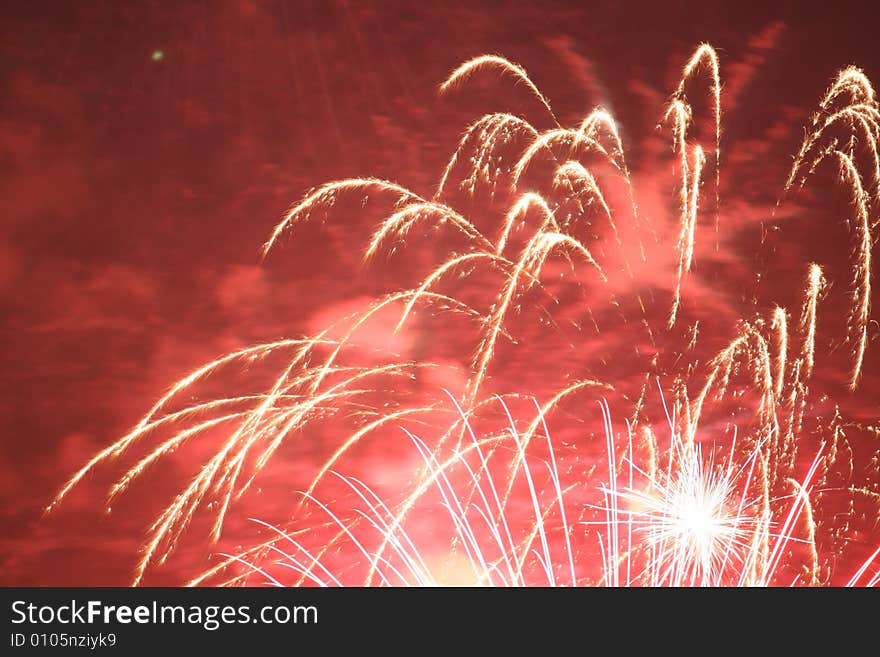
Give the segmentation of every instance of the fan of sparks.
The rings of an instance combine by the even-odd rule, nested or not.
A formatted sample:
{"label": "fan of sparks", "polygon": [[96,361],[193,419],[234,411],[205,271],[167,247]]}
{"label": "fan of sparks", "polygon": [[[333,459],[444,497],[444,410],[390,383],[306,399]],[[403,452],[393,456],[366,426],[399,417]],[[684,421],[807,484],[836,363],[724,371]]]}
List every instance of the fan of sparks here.
{"label": "fan of sparks", "polygon": [[[494,72],[516,80],[549,127],[540,129],[513,113],[487,113],[467,127],[430,197],[375,177],[334,181],[312,190],[289,210],[263,245],[267,257],[304,221],[333,221],[334,207],[354,199],[388,209],[363,246],[363,262],[403,257],[427,234],[440,254],[412,286],[391,291],[317,335],[262,344],[223,355],[177,381],[128,434],[96,454],[57,494],[50,511],[95,468],[127,457],[129,465],[109,491],[110,502],[189,442],[211,442],[211,454],[152,523],[134,575],[135,585],[173,554],[194,516],[210,517],[209,541],[218,542],[236,506],[282,449],[330,434],[331,447],[301,484],[291,516],[278,523],[255,520],[256,544],[225,554],[190,583],[253,583],[335,585],[766,585],[877,584],[880,579],[878,549],[862,547],[852,569],[839,573],[837,554],[845,551],[858,508],[876,519],[880,501],[878,429],[862,418],[848,418],[839,405],[814,403],[819,317],[829,284],[846,288],[847,312],[836,360],[846,369],[846,393],[856,392],[870,362],[872,254],[880,204],[880,112],[873,88],[859,68],[845,68],[835,78],[810,119],[779,203],[786,203],[831,166],[836,184],[849,195],[849,279],[830,282],[820,263],[806,263],[793,279],[801,301],[794,307],[760,306],[731,326],[723,348],[698,359],[699,323],[688,316],[687,282],[693,274],[698,220],[707,213],[721,231],[722,87],[716,51],[704,43],[684,66],[680,83],[661,112],[660,129],[669,137],[672,182],[673,268],[665,292],[639,284],[647,247],[658,242],[656,220],[642,216],[620,129],[610,113],[598,107],[572,128],[561,126],[549,103],[522,67],[499,56],[478,56],[455,69],[439,89],[450,94],[470,77]],[[471,336],[460,388],[408,396],[406,386],[440,363],[380,353],[365,359],[359,337],[372,322],[391,315],[395,333],[418,321]],[[408,490],[381,493],[345,470],[365,441],[402,443],[411,457]],[[513,353],[556,373],[560,384],[549,398],[537,399],[504,372]],[[213,397],[202,393],[216,376],[243,368],[276,368],[268,385],[247,393]],[[636,379],[619,375],[613,361],[631,346],[598,325],[613,315],[633,336]],[[571,357],[543,364],[542,339],[571,331]],[[519,319],[538,308],[542,336],[522,338]],[[707,116],[699,116],[690,102],[696,93],[709,98]],[[823,510],[825,503],[849,508],[849,515]],[[602,356],[586,344],[607,343]]]}

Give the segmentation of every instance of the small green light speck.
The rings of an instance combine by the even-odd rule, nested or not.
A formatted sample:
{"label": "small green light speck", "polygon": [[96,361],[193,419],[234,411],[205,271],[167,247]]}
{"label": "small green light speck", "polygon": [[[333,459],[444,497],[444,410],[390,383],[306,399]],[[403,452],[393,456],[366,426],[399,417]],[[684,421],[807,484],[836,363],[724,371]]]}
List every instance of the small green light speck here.
{"label": "small green light speck", "polygon": [[152,61],[156,62],[160,61],[164,58],[164,54],[163,51],[159,50],[154,50],[151,56]]}

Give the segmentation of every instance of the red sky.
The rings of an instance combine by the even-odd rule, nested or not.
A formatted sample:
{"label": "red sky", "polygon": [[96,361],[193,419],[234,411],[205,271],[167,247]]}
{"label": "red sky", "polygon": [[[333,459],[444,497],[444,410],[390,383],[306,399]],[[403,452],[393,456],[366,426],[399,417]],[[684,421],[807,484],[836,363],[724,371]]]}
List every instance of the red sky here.
{"label": "red sky", "polygon": [[[790,2],[756,13],[734,2],[605,3],[604,9],[581,2],[108,2],[10,4],[2,10],[0,132],[0,327],[3,333],[0,409],[0,585],[122,585],[128,583],[147,525],[198,460],[199,452],[166,463],[104,515],[103,493],[119,470],[102,466],[50,517],[40,513],[67,478],[95,452],[127,431],[175,380],[213,357],[249,344],[313,332],[367,299],[409,282],[420,264],[382,264],[369,276],[359,275],[360,251],[376,216],[347,207],[322,228],[306,227],[263,264],[259,249],[285,209],[309,189],[329,180],[353,176],[387,177],[429,197],[465,126],[487,111],[510,111],[546,125],[540,106],[507,77],[480,74],[453,95],[439,97],[436,86],[462,61],[481,53],[499,53],[524,66],[565,124],[575,124],[596,105],[604,105],[618,119],[643,211],[665,235],[671,175],[668,137],[655,130],[683,64],[701,41],[718,48],[725,85],[721,249],[716,251],[712,229],[703,229],[697,259],[703,265],[688,292],[710,333],[718,327],[717,347],[749,304],[795,303],[807,261],[845,272],[848,232],[816,217],[847,208],[823,182],[792,204],[806,219],[769,253],[759,249],[762,222],[769,220],[810,113],[839,68],[855,63],[880,85],[877,19],[868,2],[848,8]],[[879,417],[880,348],[874,323],[863,386],[845,401],[852,415],[867,421]],[[160,570],[147,583],[178,583],[208,560],[209,547],[195,537],[180,562]],[[279,490],[259,503],[264,516],[283,517],[292,487],[281,470],[266,476]],[[401,348],[412,355],[429,342],[450,361],[469,346],[413,331]],[[669,292],[669,261],[658,253],[643,276],[660,293]],[[530,363],[510,361],[509,376],[530,385],[516,373]],[[561,350],[544,354],[543,365],[569,357]],[[609,348],[610,342],[581,345],[582,354]],[[524,392],[544,393],[553,386],[545,379]],[[430,259],[432,246],[423,244],[414,251]],[[317,435],[317,453],[333,439]],[[834,368],[829,364],[828,385],[836,390]]]}

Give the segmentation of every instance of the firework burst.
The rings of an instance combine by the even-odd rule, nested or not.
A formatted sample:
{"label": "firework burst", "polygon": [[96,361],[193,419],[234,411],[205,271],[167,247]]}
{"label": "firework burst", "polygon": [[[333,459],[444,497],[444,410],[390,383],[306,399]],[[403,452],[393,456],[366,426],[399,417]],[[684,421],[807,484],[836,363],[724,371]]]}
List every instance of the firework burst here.
{"label": "firework burst", "polygon": [[[219,541],[229,515],[284,444],[303,442],[310,431],[335,432],[336,445],[307,478],[294,516],[282,525],[263,524],[271,538],[230,555],[193,582],[244,583],[255,573],[280,584],[279,565],[299,584],[425,585],[452,582],[486,585],[566,584],[713,585],[821,584],[841,580],[832,566],[849,524],[821,511],[824,497],[843,494],[878,507],[877,449],[853,448],[847,434],[872,429],[836,410],[829,416],[818,409],[813,381],[817,347],[817,319],[828,282],[820,264],[804,265],[801,308],[758,305],[731,328],[726,344],[707,359],[687,295],[707,185],[713,189],[716,236],[720,228],[722,89],[719,59],[713,47],[703,43],[685,65],[680,83],[660,115],[670,138],[677,210],[670,292],[648,290],[635,273],[646,264],[646,242],[658,242],[654,225],[639,213],[637,177],[627,163],[620,130],[610,113],[597,107],[573,127],[564,127],[524,68],[497,55],[478,56],[455,69],[439,89],[448,94],[479,71],[497,70],[517,81],[548,114],[552,125],[543,130],[510,113],[490,113],[467,126],[432,195],[420,195],[390,181],[359,177],[323,184],[292,206],[268,237],[262,253],[270,257],[286,234],[310,219],[327,217],[348,196],[388,207],[362,251],[365,264],[392,254],[415,233],[443,237],[437,249],[447,249],[412,285],[393,290],[316,335],[264,344],[221,356],[178,381],[128,434],[96,455],[66,483],[48,509],[54,508],[94,467],[142,450],[109,491],[111,501],[162,460],[196,439],[218,441],[216,449],[152,524],[133,582],[170,557],[196,513],[209,512],[211,541]],[[872,252],[880,197],[880,114],[873,89],[861,70],[844,69],[821,100],[783,190],[793,196],[830,161],[853,201],[847,223],[853,236],[845,342],[849,348],[849,389],[857,389],[870,349]],[[417,322],[444,320],[476,335],[461,387],[445,397],[436,387],[413,400],[406,387],[444,364],[427,358],[394,357],[360,342],[366,329],[389,315],[396,334]],[[419,455],[409,494],[396,503],[357,477],[339,475],[346,458],[369,438],[388,440],[404,431]],[[541,378],[563,382],[534,415],[533,397],[505,379],[504,366],[512,349],[532,349],[528,359],[542,359],[543,343],[559,335],[571,341],[567,364]],[[546,418],[577,405],[581,423],[585,404],[609,396],[627,419],[623,451],[606,402],[600,430],[579,426],[566,431],[564,454],[551,441]],[[268,387],[203,401],[199,391],[215,374],[245,364],[274,371]],[[448,514],[449,537],[426,546],[412,525],[434,500]],[[619,376],[606,353],[617,348],[610,316],[639,344],[631,357],[638,381]],[[711,102],[712,144],[701,144],[693,135],[700,118],[688,99],[704,84],[704,70]],[[352,518],[343,517],[338,503],[324,504],[317,493],[334,481],[338,491],[361,504]],[[673,408],[656,423],[650,412],[651,386],[662,377]],[[876,552],[850,576],[849,584],[876,584]],[[504,206],[495,223],[460,208],[478,205],[488,191],[489,207]],[[539,310],[540,338],[523,337],[523,316]],[[655,427],[666,424],[673,439],[661,449]],[[338,554],[355,555],[359,566],[340,570]],[[699,437],[708,433],[717,446],[706,452]],[[306,546],[302,534],[322,537],[319,545]],[[601,357],[586,344],[605,340]]]}

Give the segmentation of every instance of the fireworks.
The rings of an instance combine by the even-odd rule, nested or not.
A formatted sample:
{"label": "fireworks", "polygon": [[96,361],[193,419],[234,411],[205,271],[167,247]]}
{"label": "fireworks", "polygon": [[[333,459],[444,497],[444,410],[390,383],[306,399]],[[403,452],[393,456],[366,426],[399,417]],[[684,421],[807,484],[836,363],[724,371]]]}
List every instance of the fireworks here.
{"label": "fireworks", "polygon": [[[278,585],[294,574],[293,583],[415,585],[456,582],[480,585],[723,585],[820,584],[840,580],[829,548],[845,541],[847,523],[822,512],[823,497],[842,492],[877,502],[877,462],[851,446],[846,433],[865,428],[835,409],[830,420],[818,410],[813,385],[821,304],[829,280],[818,263],[805,266],[801,308],[757,305],[732,328],[729,341],[710,358],[698,358],[699,324],[688,307],[687,278],[694,271],[699,218],[704,211],[706,170],[713,171],[715,230],[720,231],[722,86],[717,53],[703,43],[684,67],[680,83],[661,114],[670,134],[677,211],[670,293],[647,291],[635,272],[646,262],[644,241],[658,239],[638,205],[638,179],[628,164],[618,124],[606,110],[597,107],[573,128],[561,126],[549,102],[521,66],[491,54],[462,63],[439,88],[448,94],[481,68],[511,75],[546,110],[553,124],[544,131],[509,113],[488,114],[467,127],[430,198],[383,179],[355,178],[324,184],[290,208],[263,246],[268,257],[287,233],[351,196],[388,206],[363,248],[362,259],[368,265],[416,232],[447,235],[441,256],[410,286],[394,290],[315,336],[260,345],[222,356],[177,382],[128,434],[96,455],[61,489],[50,510],[93,468],[150,444],[110,490],[111,501],[156,464],[198,437],[220,438],[216,450],[153,523],[134,581],[171,556],[196,513],[211,515],[210,540],[219,541],[229,515],[284,444],[303,442],[309,431],[335,431],[334,446],[304,482],[294,516],[281,527],[261,521],[271,538],[225,558],[193,582],[242,583],[255,573]],[[827,159],[838,163],[838,181],[850,191],[852,249],[845,342],[850,349],[849,389],[857,389],[869,351],[873,233],[880,203],[880,114],[873,89],[860,70],[843,70],[819,104],[783,190],[794,195]],[[442,317],[475,333],[460,390],[423,392],[415,402],[400,391],[442,363],[376,352],[367,357],[359,339],[366,326],[391,313],[395,332]],[[357,477],[341,475],[347,456],[368,439],[398,440],[402,432],[419,455],[410,491],[395,503]],[[574,326],[569,365],[557,373],[563,382],[543,406],[500,374],[509,349],[534,349],[529,358],[542,360],[542,342],[564,332]],[[201,401],[199,387],[218,372],[242,364],[279,367],[267,389]],[[583,408],[613,394],[613,408],[627,418],[623,451],[606,401],[601,404],[602,430],[568,429],[562,451],[552,440],[547,417],[576,402],[580,421],[596,423]],[[585,346],[588,339],[612,342],[609,316],[640,336],[631,356],[639,376],[635,385]],[[691,133],[699,118],[687,98],[707,70],[714,142],[702,145]],[[434,502],[448,514],[446,542],[424,529],[411,528]],[[485,193],[504,209],[493,223],[458,208],[462,194],[474,206]],[[852,584],[877,584],[876,552],[846,579]],[[318,495],[331,482],[336,496],[353,498],[359,505],[351,518]],[[532,308],[542,311],[540,339],[520,339],[522,318]],[[663,379],[673,408],[657,422],[655,381]],[[668,428],[669,446],[659,446],[656,426]],[[662,305],[660,324],[645,308]],[[354,565],[340,570],[340,549]],[[307,546],[303,532],[322,543]],[[691,322],[684,341],[678,329]]]}
{"label": "fireworks", "polygon": [[[468,441],[443,460],[414,434],[407,433],[424,464],[424,475],[415,490],[394,511],[360,479],[333,473],[353,494],[359,508],[345,517],[343,504],[331,508],[306,491],[303,500],[328,519],[323,547],[310,549],[302,538],[256,520],[270,530],[272,538],[243,555],[226,555],[226,566],[237,562],[279,586],[293,575],[294,582],[330,586],[357,585],[434,586],[452,583],[481,586],[684,585],[765,585],[772,582],[784,551],[795,542],[815,554],[815,542],[810,528],[810,484],[822,457],[818,453],[802,482],[791,481],[792,493],[783,500],[788,506],[777,520],[762,504],[760,495],[751,490],[758,450],[741,464],[735,464],[734,451],[717,467],[702,456],[700,448],[673,434],[668,463],[660,473],[645,473],[632,460],[632,435],[629,431],[623,473],[618,472],[611,415],[606,403],[599,404],[606,424],[608,457],[607,481],[602,484],[603,503],[597,505],[578,499],[578,485],[561,481],[554,447],[539,407],[537,419],[542,426],[544,447],[539,458],[526,454],[525,440],[501,397],[493,401],[504,411],[509,424],[500,435],[481,438],[456,403]],[[406,517],[431,499],[433,491],[448,518],[449,551],[463,556],[453,574],[422,551],[436,548],[437,541],[411,535],[406,528]],[[591,546],[572,547],[578,533],[590,536],[601,553],[601,568],[592,573],[582,555]],[[519,500],[524,508],[513,514],[507,492],[517,485],[525,490]],[[578,508],[577,517],[605,516],[600,520],[578,520],[573,527],[567,517]],[[342,549],[348,567],[339,567],[332,548]],[[215,568],[190,583],[197,584],[219,572]],[[350,566],[352,552],[361,556],[359,569]],[[806,582],[815,575],[815,557]],[[870,560],[853,578],[863,576]],[[799,532],[799,520],[808,530]],[[240,574],[225,583],[240,581]]]}

